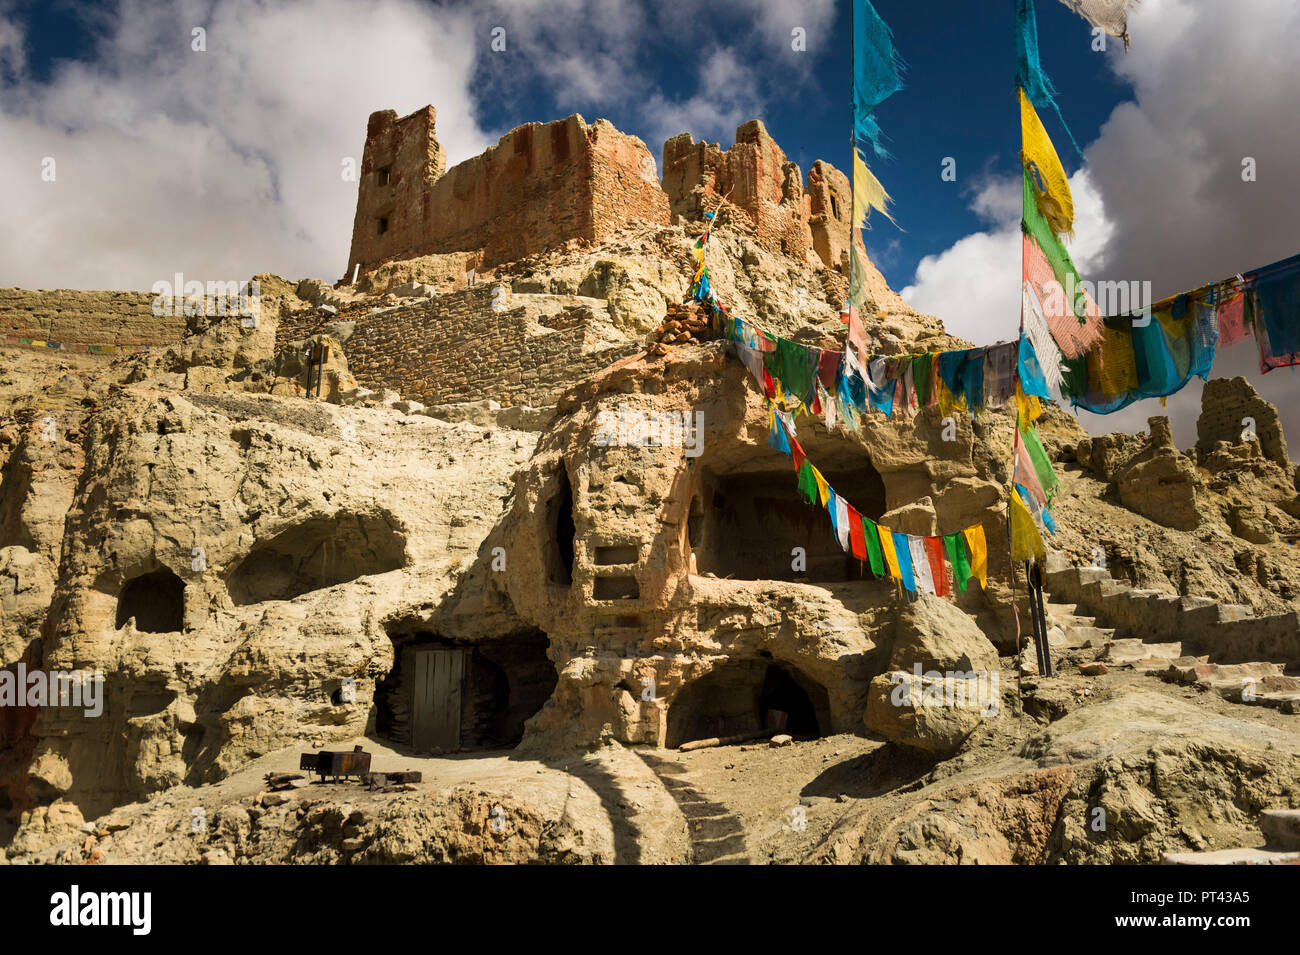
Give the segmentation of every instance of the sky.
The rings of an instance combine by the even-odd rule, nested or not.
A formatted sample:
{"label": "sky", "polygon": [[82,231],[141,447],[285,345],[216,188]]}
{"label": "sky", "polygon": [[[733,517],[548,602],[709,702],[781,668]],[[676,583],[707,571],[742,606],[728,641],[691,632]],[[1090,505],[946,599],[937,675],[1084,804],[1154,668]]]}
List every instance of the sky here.
{"label": "sky", "polygon": [[[758,116],[804,173],[818,157],[849,168],[851,42],[848,0],[735,0],[711,6],[685,0],[370,0],[99,0],[0,0],[0,171],[7,228],[0,230],[0,286],[146,289],[178,272],[203,281],[242,280],[256,272],[337,279],[345,267],[357,185],[342,173],[362,153],[366,116],[386,107],[404,114],[432,102],[449,165],[476,155],[515,125],[581,113],[642,137],[661,161],[663,140],[682,131],[728,147],[739,124]],[[1044,117],[1071,178],[1079,218],[1072,253],[1086,279],[1149,281],[1157,298],[1300,252],[1300,124],[1293,122],[1300,85],[1300,3],[1274,0],[1206,0],[1142,0],[1130,17],[1131,51],[1112,39],[1098,52],[1090,26],[1057,0],[1036,0],[1042,55],[1079,153],[1054,118]],[[898,229],[881,220],[865,234],[871,259],[916,308],[940,316],[950,331],[980,344],[1014,337],[1018,321],[1018,139],[1011,0],[875,0],[907,65],[904,87],[877,112],[893,157],[871,165],[893,197]],[[1200,390],[1193,384],[1162,409],[1150,401],[1084,425],[1095,431],[1141,429],[1149,414],[1171,413],[1180,445],[1192,444]],[[1214,375],[1246,374],[1269,399],[1300,416],[1291,371],[1259,375],[1253,340],[1221,353]],[[1255,159],[1257,181],[1243,182],[1240,164]],[[947,159],[955,161],[956,181],[940,178]]]}

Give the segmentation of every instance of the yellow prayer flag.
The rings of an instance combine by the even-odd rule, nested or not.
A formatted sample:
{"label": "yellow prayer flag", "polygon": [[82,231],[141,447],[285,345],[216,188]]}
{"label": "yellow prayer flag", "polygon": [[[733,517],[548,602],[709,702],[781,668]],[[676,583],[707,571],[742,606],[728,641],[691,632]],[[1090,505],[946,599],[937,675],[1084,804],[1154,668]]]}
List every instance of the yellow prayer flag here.
{"label": "yellow prayer flag", "polygon": [[877,525],[878,534],[885,563],[890,576],[896,580],[902,580],[902,575],[890,529],[882,525]]}
{"label": "yellow prayer flag", "polygon": [[1021,387],[1020,382],[1017,380],[1016,391],[1016,396],[1019,415],[1022,421],[1031,423],[1037,420],[1043,413],[1041,401],[1037,396],[1026,395]]}
{"label": "yellow prayer flag", "polygon": [[864,227],[870,209],[876,209],[897,227],[897,224],[887,210],[887,206],[891,199],[883,186],[866,165],[859,151],[854,149],[853,201],[854,229],[860,229]]}
{"label": "yellow prayer flag", "polygon": [[818,493],[821,506],[825,507],[828,500],[828,483],[817,468],[813,466],[812,470]]}
{"label": "yellow prayer flag", "polygon": [[1010,496],[1011,554],[1013,560],[1042,559],[1045,555],[1045,549],[1041,535],[1027,506],[1014,490]]}
{"label": "yellow prayer flag", "polygon": [[1022,90],[1018,90],[1022,123],[1022,160],[1034,183],[1038,209],[1058,235],[1070,236],[1073,231],[1074,209],[1067,178],[1054,147],[1033,106]]}
{"label": "yellow prayer flag", "polygon": [[970,567],[972,576],[979,580],[981,587],[987,589],[987,548],[984,530],[982,525],[975,525],[963,531],[970,551]]}

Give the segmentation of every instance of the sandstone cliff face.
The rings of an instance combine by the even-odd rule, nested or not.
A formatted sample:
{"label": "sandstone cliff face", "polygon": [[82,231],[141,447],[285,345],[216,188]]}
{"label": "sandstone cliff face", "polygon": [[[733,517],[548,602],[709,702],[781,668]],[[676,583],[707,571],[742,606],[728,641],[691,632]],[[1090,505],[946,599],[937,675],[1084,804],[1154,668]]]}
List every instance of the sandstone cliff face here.
{"label": "sandstone cliff face", "polygon": [[[726,736],[726,716],[695,700],[714,680],[741,699],[748,680],[763,680],[766,666],[784,670],[822,707],[817,723],[823,732],[848,730],[860,720],[868,681],[885,667],[875,651],[893,584],[868,579],[838,548],[823,511],[796,501],[790,459],[767,447],[767,417],[745,370],[716,344],[679,348],[660,362],[631,357],[570,391],[558,405],[559,417],[517,479],[513,507],[503,520],[503,538],[511,561],[523,561],[522,572],[506,575],[505,586],[518,613],[548,634],[560,679],[552,703],[532,726],[539,737],[571,735],[576,722],[585,741],[607,734],[624,741],[674,744],[710,725]],[[889,423],[833,438],[809,421],[799,431],[807,452],[833,483],[867,514],[912,533],[945,533],[983,521],[992,540],[1001,532],[1000,488],[977,473],[969,429],[953,442],[940,441],[941,423],[920,418],[915,424]],[[1008,596],[995,586],[985,595],[976,586],[960,602],[972,612],[982,612],[996,631]],[[641,444],[634,429],[669,420],[689,408],[690,442],[658,433],[659,444]],[[737,733],[762,727],[743,726],[744,705],[737,702]],[[806,569],[795,568],[796,548],[806,553]]]}
{"label": "sandstone cliff face", "polygon": [[[64,708],[43,710],[36,722],[29,795],[58,794],[91,813],[169,786],[218,778],[251,757],[292,741],[326,741],[341,732],[362,733],[373,720],[374,685],[392,668],[392,641],[382,622],[395,613],[410,613],[453,587],[459,560],[476,549],[494,520],[509,471],[529,454],[531,435],[449,425],[424,417],[266,397],[183,395],[138,385],[101,412],[87,433],[88,468],[68,515],[64,562],[47,627],[43,661],[46,669],[102,669],[105,681],[104,714],[94,720]],[[507,631],[518,622],[506,610],[479,603],[475,625]],[[346,678],[356,680],[356,702],[330,702]]]}

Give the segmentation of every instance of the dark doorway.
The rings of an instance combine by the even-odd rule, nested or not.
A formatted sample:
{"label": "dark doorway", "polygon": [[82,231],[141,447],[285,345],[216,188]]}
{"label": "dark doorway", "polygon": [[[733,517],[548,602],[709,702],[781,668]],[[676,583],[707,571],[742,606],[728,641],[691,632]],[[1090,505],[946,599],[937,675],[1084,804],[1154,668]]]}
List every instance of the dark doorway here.
{"label": "dark doorway", "polygon": [[694,739],[734,736],[758,732],[766,728],[796,736],[819,737],[830,728],[829,698],[825,688],[793,669],[764,659],[729,661],[683,687],[673,699],[669,707],[666,746],[675,747]]}
{"label": "dark doorway", "polygon": [[548,505],[548,517],[552,532],[551,553],[547,562],[551,582],[565,586],[571,586],[575,554],[575,544],[576,528],[573,513],[573,499],[572,488],[565,468],[561,466],[559,473],[560,488]]}
{"label": "dark doorway", "polygon": [[380,735],[421,752],[435,752],[512,748],[522,740],[526,722],[547,702],[557,683],[556,670],[546,654],[549,642],[543,632],[535,630],[479,642],[452,641],[427,632],[389,633],[394,644],[395,666],[376,686],[376,731]]}
{"label": "dark doorway", "polygon": [[136,628],[142,632],[159,633],[179,632],[183,629],[184,613],[184,582],[169,569],[164,567],[150,573],[136,577],[127,582],[119,597],[115,625],[117,629],[123,628],[129,619],[134,618]]}

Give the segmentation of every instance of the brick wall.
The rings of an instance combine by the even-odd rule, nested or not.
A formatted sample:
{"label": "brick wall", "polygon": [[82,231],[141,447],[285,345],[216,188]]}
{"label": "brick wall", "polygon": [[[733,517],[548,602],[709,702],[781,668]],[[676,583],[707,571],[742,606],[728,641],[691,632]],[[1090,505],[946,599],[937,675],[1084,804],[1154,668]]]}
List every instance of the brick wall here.
{"label": "brick wall", "polygon": [[[550,405],[572,383],[640,349],[636,344],[600,348],[588,331],[595,316],[588,305],[574,305],[549,318],[540,317],[532,308],[513,304],[507,287],[485,284],[411,305],[391,309],[359,318],[354,331],[344,346],[350,372],[367,388],[389,388],[428,405],[488,399],[507,405]],[[283,320],[277,330],[277,344],[298,340],[318,331],[330,320],[309,314]]]}
{"label": "brick wall", "polygon": [[486,152],[443,172],[444,155],[434,135],[435,110],[430,106],[399,120],[392,110],[372,114],[367,129],[347,278],[358,264],[363,271],[387,261],[437,253],[476,252],[482,270],[565,244],[572,239],[595,240],[634,220],[666,225],[669,217],[667,200],[659,186],[653,158],[643,143],[601,120],[589,126],[579,114],[551,123],[530,123],[512,130]]}
{"label": "brick wall", "polygon": [[7,339],[16,337],[60,344],[79,344],[100,346],[147,345],[165,345],[177,342],[185,335],[186,320],[183,315],[156,317],[153,313],[154,294],[146,292],[117,291],[33,290],[0,288],[0,335]]}

